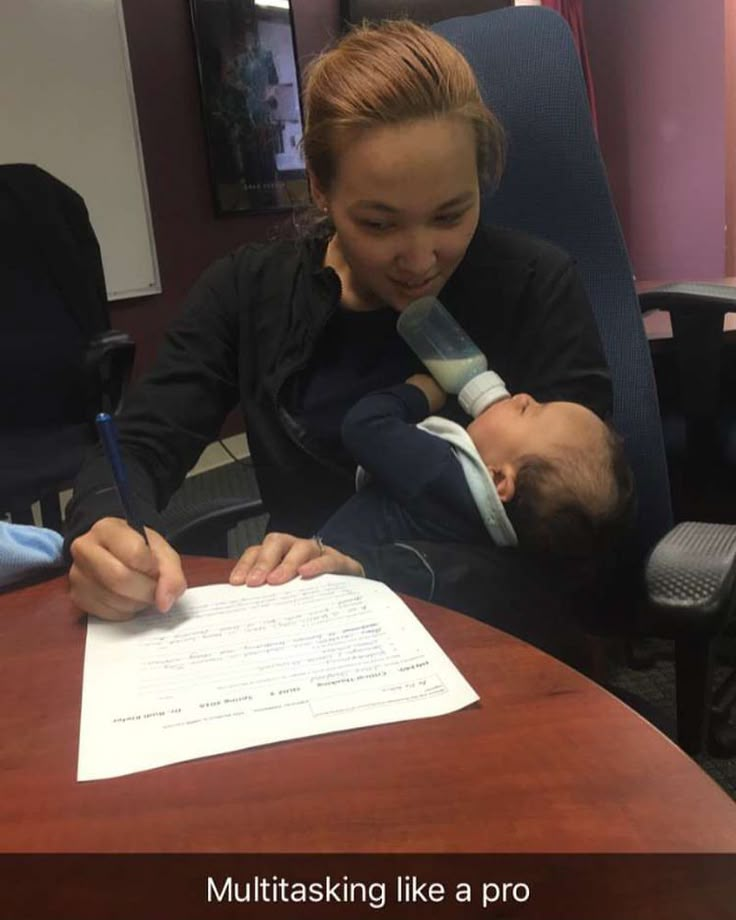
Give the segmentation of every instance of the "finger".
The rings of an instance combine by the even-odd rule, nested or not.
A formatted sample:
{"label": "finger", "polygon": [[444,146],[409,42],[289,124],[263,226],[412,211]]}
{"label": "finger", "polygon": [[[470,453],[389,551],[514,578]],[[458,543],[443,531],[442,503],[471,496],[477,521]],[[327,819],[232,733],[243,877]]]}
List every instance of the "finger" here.
{"label": "finger", "polygon": [[310,560],[318,558],[323,554],[322,545],[313,538],[311,539],[303,539],[295,542],[282,561],[267,577],[267,583],[274,585],[282,584],[295,578],[298,574],[301,566]]}
{"label": "finger", "polygon": [[356,560],[330,547],[325,546],[325,553],[317,558],[309,561],[299,567],[298,574],[303,578],[308,579],[324,574],[341,574],[361,577],[365,577],[365,572],[362,565]]}
{"label": "finger", "polygon": [[156,559],[159,574],[155,592],[155,604],[160,612],[165,613],[169,611],[172,606],[182,595],[188,586],[183,572],[180,554],[159,534],[150,528],[146,528],[147,535],[150,547]]}
{"label": "finger", "polygon": [[87,583],[98,585],[97,599],[103,598],[106,593],[112,598],[123,598],[137,603],[140,609],[153,603],[156,587],[156,579],[131,569],[105,547],[90,539],[86,540],[80,539],[72,544],[71,550],[75,568],[84,575]]}
{"label": "finger", "polygon": [[229,579],[230,584],[236,585],[245,583],[247,576],[259,554],[261,547],[261,543],[247,548],[241,556],[233,568],[230,574]]}
{"label": "finger", "polygon": [[267,577],[281,562],[291,547],[299,538],[287,534],[271,533],[266,535],[263,542],[259,547],[251,568],[246,577],[245,583],[250,586],[259,586],[265,583]]}
{"label": "finger", "polygon": [[158,578],[158,564],[156,556],[141,535],[120,518],[105,518],[95,523],[87,535],[110,552],[125,565],[129,568],[154,578]]}
{"label": "finger", "polygon": [[83,612],[98,616],[103,619],[116,621],[129,619],[148,605],[126,598],[115,595],[107,591],[80,571],[78,567],[73,567],[69,574],[70,597],[75,606]]}

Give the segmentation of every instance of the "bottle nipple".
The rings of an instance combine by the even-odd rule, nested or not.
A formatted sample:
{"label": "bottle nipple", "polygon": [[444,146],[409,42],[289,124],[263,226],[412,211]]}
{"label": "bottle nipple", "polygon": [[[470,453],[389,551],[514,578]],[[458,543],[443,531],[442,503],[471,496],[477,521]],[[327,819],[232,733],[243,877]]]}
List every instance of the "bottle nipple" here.
{"label": "bottle nipple", "polygon": [[458,401],[462,409],[471,417],[476,418],[486,409],[495,403],[510,396],[504,382],[496,372],[488,370],[477,375],[465,384],[458,396]]}

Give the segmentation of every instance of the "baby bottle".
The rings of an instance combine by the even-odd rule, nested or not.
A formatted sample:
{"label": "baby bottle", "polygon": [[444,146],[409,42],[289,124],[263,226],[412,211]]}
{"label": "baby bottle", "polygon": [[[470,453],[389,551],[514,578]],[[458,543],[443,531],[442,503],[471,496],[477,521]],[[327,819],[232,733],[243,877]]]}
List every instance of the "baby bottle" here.
{"label": "baby bottle", "polygon": [[487,370],[487,358],[437,299],[428,295],[413,302],[401,313],[397,323],[397,330],[437,382],[447,393],[456,394],[463,410],[472,417],[476,417],[493,403],[509,396],[503,380],[493,370]]}

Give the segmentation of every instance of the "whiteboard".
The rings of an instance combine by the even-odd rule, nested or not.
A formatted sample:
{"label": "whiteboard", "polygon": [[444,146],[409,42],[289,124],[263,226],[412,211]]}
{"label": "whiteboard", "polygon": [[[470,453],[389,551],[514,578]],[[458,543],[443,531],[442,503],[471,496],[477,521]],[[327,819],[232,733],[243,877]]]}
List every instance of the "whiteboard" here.
{"label": "whiteboard", "polygon": [[151,215],[142,157],[121,0],[0,0],[0,163],[26,162],[40,166],[77,191],[85,200],[101,249],[109,300],[161,292]]}

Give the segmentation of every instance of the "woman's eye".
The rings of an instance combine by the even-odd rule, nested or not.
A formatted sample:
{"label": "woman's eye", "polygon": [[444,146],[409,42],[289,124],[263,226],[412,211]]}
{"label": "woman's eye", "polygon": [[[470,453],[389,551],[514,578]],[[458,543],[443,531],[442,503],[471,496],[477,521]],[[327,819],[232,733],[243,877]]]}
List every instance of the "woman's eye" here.
{"label": "woman's eye", "polygon": [[380,232],[391,228],[391,224],[382,221],[360,220],[360,225],[366,229],[375,232]]}
{"label": "woman's eye", "polygon": [[453,213],[437,215],[435,219],[436,222],[442,225],[453,225],[458,223],[462,219],[464,211],[460,213]]}

